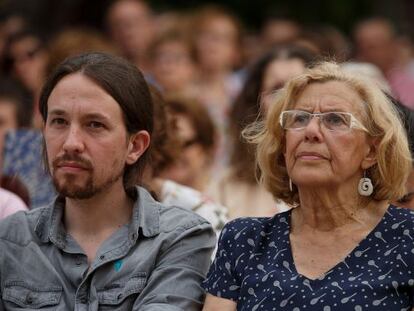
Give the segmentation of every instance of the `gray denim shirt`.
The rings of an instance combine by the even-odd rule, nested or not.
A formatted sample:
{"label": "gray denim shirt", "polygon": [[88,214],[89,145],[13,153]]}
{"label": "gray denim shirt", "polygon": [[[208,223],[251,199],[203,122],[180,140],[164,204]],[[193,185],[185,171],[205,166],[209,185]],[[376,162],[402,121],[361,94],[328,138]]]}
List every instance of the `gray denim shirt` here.
{"label": "gray denim shirt", "polygon": [[210,225],[206,220],[187,210],[177,207],[166,207],[153,200],[149,193],[137,186],[135,193],[137,197],[131,222],[121,228],[102,244],[93,263],[89,267],[85,253],[71,236],[65,232],[62,222],[62,217],[64,210],[64,200],[60,197],[52,205],[27,212],[19,212],[3,220],[0,224],[0,310],[53,310],[57,311],[78,310],[131,310],[150,311],[201,310],[204,290],[200,286],[210,263],[210,256],[215,244],[215,235]]}

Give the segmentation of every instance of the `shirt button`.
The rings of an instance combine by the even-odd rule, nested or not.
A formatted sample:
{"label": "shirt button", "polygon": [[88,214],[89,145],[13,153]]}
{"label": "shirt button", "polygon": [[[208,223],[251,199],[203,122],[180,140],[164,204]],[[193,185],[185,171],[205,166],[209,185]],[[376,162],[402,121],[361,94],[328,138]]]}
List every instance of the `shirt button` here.
{"label": "shirt button", "polygon": [[29,304],[29,305],[33,303],[33,299],[29,294],[26,298],[26,303]]}
{"label": "shirt button", "polygon": [[104,255],[100,255],[99,259],[100,257],[100,260],[104,260],[105,258],[105,256]]}

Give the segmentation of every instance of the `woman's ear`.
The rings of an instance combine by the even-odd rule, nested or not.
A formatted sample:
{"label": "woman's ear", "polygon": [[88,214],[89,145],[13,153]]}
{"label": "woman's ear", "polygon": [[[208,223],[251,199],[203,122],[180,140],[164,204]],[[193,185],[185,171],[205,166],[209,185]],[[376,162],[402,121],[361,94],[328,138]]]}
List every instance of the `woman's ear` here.
{"label": "woman's ear", "polygon": [[369,169],[371,167],[377,163],[377,155],[379,143],[380,142],[379,138],[370,138],[368,142],[368,146],[366,148],[366,153],[364,158],[362,161],[361,166],[363,170]]}
{"label": "woman's ear", "polygon": [[149,146],[150,142],[150,136],[148,132],[144,130],[143,130],[131,135],[131,136],[128,143],[128,151],[126,159],[126,164],[130,165],[134,163],[139,160],[139,159]]}

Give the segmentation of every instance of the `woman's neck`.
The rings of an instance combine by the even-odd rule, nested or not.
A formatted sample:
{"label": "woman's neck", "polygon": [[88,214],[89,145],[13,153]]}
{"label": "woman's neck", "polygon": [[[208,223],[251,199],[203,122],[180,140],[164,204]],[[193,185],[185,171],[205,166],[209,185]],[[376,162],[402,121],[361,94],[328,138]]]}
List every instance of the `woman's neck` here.
{"label": "woman's neck", "polygon": [[369,225],[377,222],[377,217],[372,216],[383,216],[388,205],[386,202],[382,202],[365,200],[355,190],[355,194],[351,195],[348,192],[344,193],[340,193],[332,191],[322,191],[319,189],[316,191],[308,190],[300,191],[300,205],[294,211],[292,215],[294,222],[297,227],[292,229],[305,228],[321,231],[333,231],[349,225]]}

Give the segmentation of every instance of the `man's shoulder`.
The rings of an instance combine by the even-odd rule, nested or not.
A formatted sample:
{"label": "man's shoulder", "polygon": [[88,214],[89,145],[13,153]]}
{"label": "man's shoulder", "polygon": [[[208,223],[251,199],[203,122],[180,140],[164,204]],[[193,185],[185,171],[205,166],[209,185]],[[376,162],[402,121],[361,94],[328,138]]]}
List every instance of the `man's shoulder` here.
{"label": "man's shoulder", "polygon": [[13,214],[5,218],[0,221],[0,242],[8,242],[23,245],[25,245],[33,241],[35,234],[35,227],[39,222],[41,218],[47,214],[49,214],[51,210],[51,206],[47,206],[38,208],[28,211],[20,211]]}

